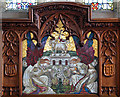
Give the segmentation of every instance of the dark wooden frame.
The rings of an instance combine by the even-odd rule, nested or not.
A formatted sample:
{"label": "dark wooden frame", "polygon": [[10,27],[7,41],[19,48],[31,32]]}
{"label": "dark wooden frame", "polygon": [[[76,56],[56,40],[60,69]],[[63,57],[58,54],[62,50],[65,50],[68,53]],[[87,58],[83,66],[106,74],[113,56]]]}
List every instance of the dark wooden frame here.
{"label": "dark wooden frame", "polygon": [[[21,96],[22,94],[22,41],[24,34],[28,32],[29,31],[33,31],[38,37],[38,42],[40,42],[40,41],[44,35],[49,34],[46,32],[42,34],[40,33],[44,32],[45,24],[47,23],[46,21],[52,20],[53,16],[50,16],[50,14],[53,13],[56,15],[60,13],[64,14],[63,10],[69,13],[74,12],[72,13],[79,14],[81,16],[76,18],[80,19],[80,23],[79,21],[77,25],[75,18],[73,18],[74,23],[78,26],[80,36],[80,40],[82,43],[84,39],[87,32],[92,31],[97,35],[99,43],[99,96],[104,95],[115,95],[120,96],[120,83],[119,85],[120,78],[119,80],[120,73],[119,69],[120,69],[119,63],[120,59],[119,56],[120,52],[119,49],[120,39],[119,41],[120,34],[119,36],[120,30],[120,23],[119,19],[114,18],[108,19],[92,19],[91,14],[92,14],[91,10],[91,6],[87,5],[83,5],[79,3],[67,2],[52,2],[50,3],[43,3],[39,5],[29,7],[29,18],[27,19],[2,19],[3,41],[4,45],[3,46],[8,43],[4,40],[6,33],[12,32],[19,36],[13,38],[19,38],[18,45],[17,44],[18,48],[17,56],[15,57],[18,62],[16,72],[18,73],[13,76],[14,75],[5,75],[5,73],[3,73],[3,84],[2,82],[3,90],[3,96],[8,95],[17,95]],[[115,44],[116,48],[116,55],[115,60],[113,60],[115,63],[115,72],[114,76],[110,76],[108,77],[104,76],[103,71],[103,64],[102,60],[106,61],[105,60],[104,58],[101,54],[102,50],[102,43],[103,39],[102,38],[107,31],[108,31],[115,34],[117,39],[117,43]],[[6,67],[5,60],[6,62],[5,57],[8,57],[9,60],[9,56],[4,55],[4,53],[6,53],[5,47],[3,50],[3,68],[2,72],[5,72],[5,65]],[[48,13],[47,15],[51,17],[50,18],[46,20],[42,20],[42,16],[46,15],[46,12]],[[102,80],[103,81],[105,81],[105,83],[109,83],[108,80],[114,84],[107,85],[103,84]],[[13,83],[10,81],[16,81],[19,80],[19,82],[17,83]],[[71,14],[68,14],[68,16],[71,20],[72,19],[69,15]],[[38,18],[34,16],[36,15],[34,14],[38,15]],[[73,95],[65,95],[68,96],[75,96]],[[82,96],[80,95],[74,95],[77,96]],[[98,96],[96,95],[90,95],[93,96]],[[18,93],[16,93],[14,92],[18,91]],[[44,24],[42,25],[42,21]],[[42,30],[41,28],[41,24],[42,26]],[[116,83],[113,82],[116,81]],[[43,95],[38,95],[41,96]],[[19,56],[19,60],[18,58]]]}

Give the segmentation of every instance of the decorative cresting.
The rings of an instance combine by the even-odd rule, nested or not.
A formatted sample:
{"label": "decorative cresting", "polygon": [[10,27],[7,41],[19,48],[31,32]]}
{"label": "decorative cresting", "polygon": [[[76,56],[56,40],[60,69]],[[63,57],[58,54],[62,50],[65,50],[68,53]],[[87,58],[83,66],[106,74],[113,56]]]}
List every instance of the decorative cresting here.
{"label": "decorative cresting", "polygon": [[19,93],[19,87],[3,87],[2,90],[2,95],[18,95]]}
{"label": "decorative cresting", "polygon": [[117,57],[116,52],[117,54],[116,50],[117,52],[117,35],[116,37],[115,32],[109,30],[107,31],[103,34],[102,47],[102,60],[104,60],[103,63],[103,72],[105,76],[109,77],[114,75],[115,73],[116,58]]}
{"label": "decorative cresting", "polygon": [[[43,30],[47,32],[46,34],[51,32],[53,30],[51,28],[51,31],[49,29],[57,24],[55,23],[58,22],[58,18],[60,14],[61,15],[63,23],[68,27],[65,28],[69,28],[72,33],[72,30],[77,32],[79,33],[81,32],[77,29],[82,29],[85,25],[85,24],[89,19],[90,21],[90,6],[86,5],[79,4],[75,3],[71,4],[70,2],[63,2],[65,3],[61,2],[61,4],[60,2],[56,3],[48,4],[44,5],[31,7],[31,8],[33,11],[33,21],[38,28],[40,33],[43,34]],[[43,28],[46,27],[45,29]],[[47,14],[46,12],[47,10]]]}
{"label": "decorative cresting", "polygon": [[19,45],[18,47],[19,43],[19,39],[17,35],[14,31],[8,31],[4,34],[3,41],[4,45],[3,46],[3,58],[4,62],[5,76],[7,76],[11,77],[16,75],[18,71],[17,72],[17,68],[19,61],[19,53],[18,55],[19,51]]}
{"label": "decorative cresting", "polygon": [[108,94],[106,95],[116,94],[116,87],[102,87],[102,94]]}
{"label": "decorative cresting", "polygon": [[100,23],[102,22],[86,22],[84,27],[116,27],[116,26],[120,27],[120,24],[116,22],[114,23],[108,22],[102,23],[104,22]]}
{"label": "decorative cresting", "polygon": [[[53,3],[52,5],[41,7],[43,6],[30,7],[33,8],[34,12],[34,20],[35,24],[39,27],[37,28],[41,28],[44,23],[49,17],[49,16],[54,14],[57,13],[65,13],[70,16],[70,15],[75,19],[78,24],[83,24],[79,26],[82,27],[83,27],[83,26],[85,23],[90,17],[88,17],[88,9],[90,12],[90,6],[84,6],[81,4],[77,5],[75,2],[75,5],[71,5],[70,3]],[[48,13],[50,14],[46,14],[45,11],[49,11]],[[75,14],[74,15],[74,16],[71,15]]]}

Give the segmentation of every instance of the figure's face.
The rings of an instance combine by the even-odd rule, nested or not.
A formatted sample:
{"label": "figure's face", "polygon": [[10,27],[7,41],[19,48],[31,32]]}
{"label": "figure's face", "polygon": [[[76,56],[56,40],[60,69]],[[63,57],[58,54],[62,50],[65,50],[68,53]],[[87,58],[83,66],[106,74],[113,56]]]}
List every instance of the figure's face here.
{"label": "figure's face", "polygon": [[77,65],[73,63],[72,64],[71,62],[70,67],[76,67]]}
{"label": "figure's face", "polygon": [[40,67],[44,69],[46,69],[49,65],[50,67],[50,61],[47,59],[41,59],[40,62]]}
{"label": "figure's face", "polygon": [[40,65],[41,64],[47,63],[49,66],[50,62],[48,59],[41,59],[40,61]]}
{"label": "figure's face", "polygon": [[77,63],[79,63],[81,61],[80,58],[77,58]]}
{"label": "figure's face", "polygon": [[69,62],[72,64],[76,64],[77,60],[78,59],[73,59]]}
{"label": "figure's face", "polygon": [[94,66],[95,67],[98,63],[98,61],[96,59],[92,62],[92,66]]}
{"label": "figure's face", "polygon": [[70,63],[73,64],[80,63],[81,59],[80,61],[80,58],[76,58],[78,59],[72,59]]}

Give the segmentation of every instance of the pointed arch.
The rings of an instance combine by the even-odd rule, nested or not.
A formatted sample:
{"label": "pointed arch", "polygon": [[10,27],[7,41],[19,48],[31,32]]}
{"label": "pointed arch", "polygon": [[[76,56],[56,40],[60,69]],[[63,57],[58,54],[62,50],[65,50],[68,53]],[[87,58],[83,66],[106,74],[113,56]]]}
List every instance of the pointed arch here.
{"label": "pointed arch", "polygon": [[29,32],[35,33],[34,34],[36,38],[38,38],[37,33],[36,31],[32,30],[28,30],[24,31],[21,35],[21,42],[23,39],[25,34],[27,34]]}
{"label": "pointed arch", "polygon": [[[61,13],[57,13],[53,15],[48,18],[46,22],[45,22],[40,30],[39,35],[38,39],[39,37],[39,42],[40,42],[42,38],[46,35],[46,31],[45,33],[44,30],[46,26],[46,24],[50,21],[54,22],[53,26],[52,27],[54,26],[55,27],[59,20],[59,19],[62,20],[62,18],[60,17],[64,16],[68,18],[69,20],[73,22],[74,25],[75,23],[75,28],[77,29],[75,32],[74,29],[70,29],[72,28],[73,27],[69,27],[69,23],[67,26],[67,24],[63,26],[66,26],[68,30],[69,30],[69,29],[73,30],[74,32],[74,34],[76,34],[79,38],[80,40],[81,38],[82,34],[81,36],[81,31],[77,23],[69,16],[65,14]],[[57,19],[57,21],[53,20],[54,17],[58,18]],[[54,31],[52,30],[54,29],[50,30],[51,31]],[[50,34],[51,32],[48,33]],[[66,20],[66,22],[67,22],[67,21]],[[68,32],[69,32],[70,31],[68,31]]]}
{"label": "pointed arch", "polygon": [[85,39],[86,35],[90,32],[91,32],[95,33],[98,39],[99,42],[100,40],[100,36],[98,32],[93,29],[92,30],[90,29],[86,31],[85,31],[83,35],[83,41]]}

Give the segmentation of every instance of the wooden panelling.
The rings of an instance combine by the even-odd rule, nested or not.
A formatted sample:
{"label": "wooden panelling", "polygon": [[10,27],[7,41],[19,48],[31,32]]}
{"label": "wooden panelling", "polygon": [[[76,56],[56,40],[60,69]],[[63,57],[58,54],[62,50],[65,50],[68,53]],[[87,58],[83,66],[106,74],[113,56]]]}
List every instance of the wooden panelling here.
{"label": "wooden panelling", "polygon": [[91,31],[96,34],[96,38],[98,41],[98,45],[99,67],[99,94],[97,95],[93,94],[85,95],[76,95],[78,94],[72,95],[30,95],[26,97],[40,96],[44,97],[51,96],[51,97],[58,96],[65,97],[63,96],[75,97],[79,96],[86,97],[99,97],[97,96],[103,97],[112,96],[110,97],[120,96],[120,85],[119,72],[120,74],[119,68],[120,70],[119,63],[120,59],[119,57],[120,51],[119,53],[120,36],[120,32],[119,27],[120,29],[120,24],[119,19],[91,19],[91,7],[88,5],[83,5],[78,3],[68,2],[53,2],[51,3],[45,3],[35,6],[30,6],[29,13],[29,18],[27,19],[3,19],[2,24],[3,36],[2,34],[3,50],[2,56],[3,58],[3,62],[2,66],[4,67],[2,70],[3,74],[2,93],[3,97],[5,97],[11,95],[22,96],[22,42],[25,38],[25,34],[29,31],[33,31],[36,37],[35,39],[40,43],[41,43],[41,41],[44,36],[49,36],[53,30],[54,32],[55,30],[55,26],[56,26],[59,19],[60,19],[65,26],[65,30],[69,32],[71,34],[69,35],[74,35],[78,37],[82,45],[82,43],[83,43],[87,33]]}

